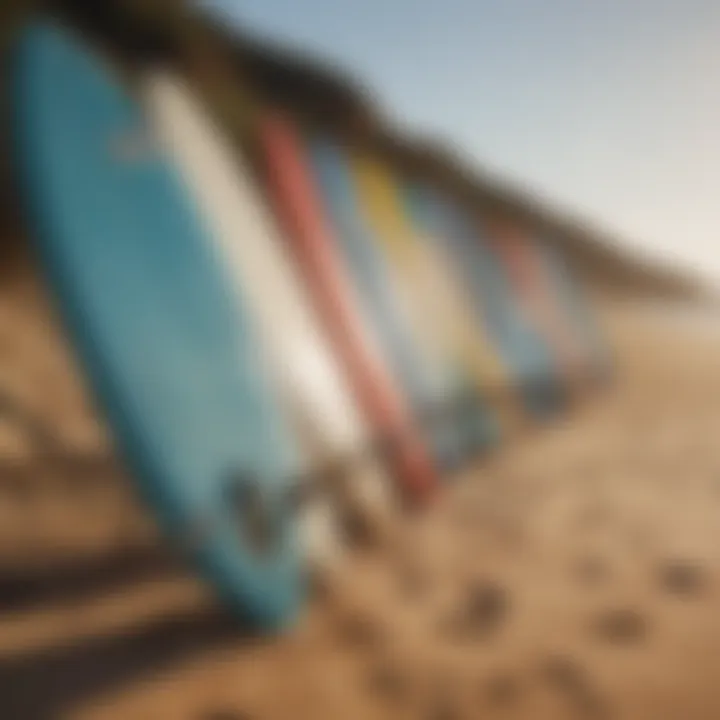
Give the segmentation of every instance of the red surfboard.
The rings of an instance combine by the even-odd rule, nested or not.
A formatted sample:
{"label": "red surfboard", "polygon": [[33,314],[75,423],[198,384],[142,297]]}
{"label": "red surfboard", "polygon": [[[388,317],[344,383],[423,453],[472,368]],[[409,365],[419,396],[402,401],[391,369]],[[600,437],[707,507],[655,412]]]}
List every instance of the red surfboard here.
{"label": "red surfboard", "polygon": [[301,141],[292,124],[279,114],[265,114],[257,126],[257,136],[262,154],[270,198],[294,256],[304,275],[317,312],[326,326],[339,359],[345,369],[357,401],[385,449],[393,472],[402,488],[415,500],[425,499],[439,484],[437,470],[421,439],[405,401],[386,369],[359,309],[359,304],[353,293],[351,277],[344,266],[329,224],[324,215],[322,200],[309,169]]}

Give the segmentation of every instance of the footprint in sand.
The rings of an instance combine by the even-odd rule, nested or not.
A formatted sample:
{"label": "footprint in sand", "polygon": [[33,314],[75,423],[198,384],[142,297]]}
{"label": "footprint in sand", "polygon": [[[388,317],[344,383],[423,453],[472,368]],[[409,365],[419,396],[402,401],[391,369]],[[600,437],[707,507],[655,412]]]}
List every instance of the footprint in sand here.
{"label": "footprint in sand", "polygon": [[612,521],[615,517],[614,508],[610,502],[605,499],[595,498],[585,502],[579,509],[573,521],[576,529],[580,532],[592,532],[606,528]]}
{"label": "footprint in sand", "polygon": [[245,712],[231,709],[219,709],[206,712],[199,716],[198,720],[252,720],[252,716]]}
{"label": "footprint in sand", "polygon": [[432,702],[427,711],[423,716],[424,720],[462,720],[464,716],[460,710],[449,697],[441,697]]}
{"label": "footprint in sand", "polygon": [[361,614],[356,614],[343,617],[337,629],[339,640],[353,650],[376,650],[386,642],[386,633],[380,622]]}
{"label": "footprint in sand", "polygon": [[501,673],[484,682],[481,691],[483,696],[490,705],[497,708],[502,707],[507,707],[517,702],[521,693],[521,685],[519,680],[510,673]]}
{"label": "footprint in sand", "polygon": [[386,659],[379,661],[371,667],[366,678],[366,690],[375,697],[386,702],[396,703],[404,701],[408,697],[410,690],[410,684],[408,676],[398,664]]}
{"label": "footprint in sand", "polygon": [[418,602],[424,599],[427,595],[431,587],[431,575],[415,561],[408,561],[401,564],[397,564],[394,570],[394,579],[398,593],[403,600],[413,602]]}
{"label": "footprint in sand", "polygon": [[458,698],[457,686],[452,678],[446,677],[435,685],[434,689],[427,700],[425,708],[420,717],[424,720],[463,720],[465,714],[462,710],[461,703]]}
{"label": "footprint in sand", "polygon": [[577,661],[572,658],[564,656],[552,656],[543,661],[540,669],[541,675],[548,685],[564,696],[569,703],[573,706],[579,718],[596,719],[598,720],[609,717],[609,711],[606,703],[594,686],[588,673]]}
{"label": "footprint in sand", "polygon": [[608,579],[611,573],[610,568],[606,560],[601,557],[593,555],[587,555],[577,559],[573,565],[572,570],[573,575],[582,583],[588,585],[596,585]]}
{"label": "footprint in sand", "polygon": [[471,585],[467,590],[458,607],[452,614],[441,621],[441,628],[444,633],[449,635],[455,640],[482,640],[487,639],[499,632],[509,613],[511,605],[510,596],[506,589],[493,581],[479,581]]}
{"label": "footprint in sand", "polygon": [[664,563],[658,570],[658,580],[660,585],[667,593],[677,596],[687,598],[696,597],[704,591],[707,585],[707,580],[704,568],[700,565],[691,561],[680,561],[676,560]]}
{"label": "footprint in sand", "polygon": [[602,612],[592,623],[593,632],[600,638],[618,645],[627,645],[641,642],[648,635],[648,623],[645,617],[638,611],[626,608],[624,609],[613,609]]}

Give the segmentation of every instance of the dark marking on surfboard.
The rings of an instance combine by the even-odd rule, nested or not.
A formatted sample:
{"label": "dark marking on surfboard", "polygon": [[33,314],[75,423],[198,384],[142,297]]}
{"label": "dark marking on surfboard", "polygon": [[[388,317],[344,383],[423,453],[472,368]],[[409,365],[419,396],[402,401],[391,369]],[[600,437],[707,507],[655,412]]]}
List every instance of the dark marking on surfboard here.
{"label": "dark marking on surfboard", "polygon": [[233,472],[230,476],[227,492],[229,507],[235,518],[238,532],[251,550],[259,556],[268,556],[275,548],[278,535],[275,519],[272,515],[257,480],[252,476],[242,472]]}
{"label": "dark marking on surfboard", "polygon": [[188,523],[184,529],[174,537],[174,541],[180,552],[185,555],[190,556],[200,552],[207,544],[215,531],[216,525],[215,521],[209,517],[195,517],[192,522]]}

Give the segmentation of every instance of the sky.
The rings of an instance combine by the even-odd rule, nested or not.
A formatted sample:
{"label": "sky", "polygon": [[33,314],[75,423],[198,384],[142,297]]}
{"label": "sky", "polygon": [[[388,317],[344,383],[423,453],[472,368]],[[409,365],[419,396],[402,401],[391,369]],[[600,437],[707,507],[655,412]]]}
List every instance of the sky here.
{"label": "sky", "polygon": [[308,51],[341,67],[367,84],[390,119],[417,132],[447,138],[482,167],[615,235],[635,248],[694,269],[720,283],[720,47],[720,0],[362,0],[206,0],[203,4],[265,36]]}

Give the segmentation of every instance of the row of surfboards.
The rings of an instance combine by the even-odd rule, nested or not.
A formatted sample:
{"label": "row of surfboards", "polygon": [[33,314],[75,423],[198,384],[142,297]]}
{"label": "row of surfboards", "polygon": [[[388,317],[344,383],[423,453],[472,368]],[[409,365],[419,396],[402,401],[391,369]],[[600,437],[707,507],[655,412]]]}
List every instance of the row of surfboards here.
{"label": "row of surfboards", "polygon": [[550,247],[508,227],[488,227],[427,182],[407,179],[379,158],[319,134],[306,134],[281,114],[268,111],[255,118],[255,142],[260,164],[244,159],[217,120],[177,73],[149,66],[128,84],[107,60],[67,29],[44,19],[26,27],[16,47],[12,88],[15,164],[31,233],[59,310],[96,397],[114,432],[119,450],[171,537],[193,556],[199,568],[233,606],[268,628],[290,620],[301,603],[307,567],[330,574],[343,561],[342,516],[350,511],[382,532],[401,501],[425,502],[457,470],[527,422],[561,413],[578,384],[589,383],[608,366],[604,347],[576,284]]}

